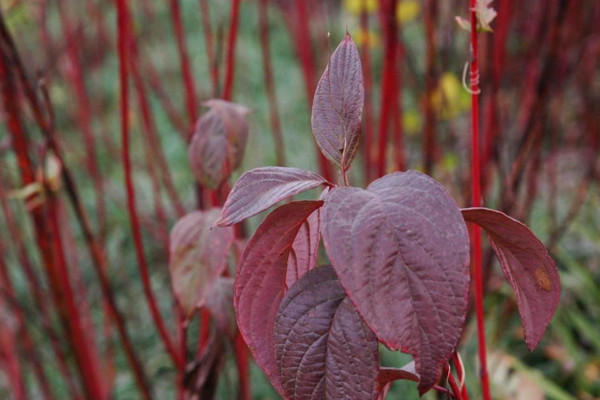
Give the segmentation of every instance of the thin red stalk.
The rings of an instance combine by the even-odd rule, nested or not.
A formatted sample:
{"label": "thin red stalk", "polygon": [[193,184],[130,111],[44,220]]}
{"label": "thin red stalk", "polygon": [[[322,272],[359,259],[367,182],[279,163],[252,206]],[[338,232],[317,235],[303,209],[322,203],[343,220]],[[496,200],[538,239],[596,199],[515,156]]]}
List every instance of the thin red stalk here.
{"label": "thin red stalk", "polygon": [[484,196],[490,186],[489,171],[491,160],[498,136],[501,131],[498,106],[498,93],[500,89],[503,68],[505,63],[506,45],[509,24],[512,13],[512,1],[508,0],[501,0],[496,7],[498,11],[498,21],[494,28],[494,33],[492,37],[493,45],[491,68],[491,85],[489,93],[489,103],[484,124],[484,140],[485,140],[481,162],[483,173],[482,188],[482,192]]}
{"label": "thin red stalk", "polygon": [[166,328],[151,287],[149,271],[144,252],[135,199],[135,191],[132,177],[129,138],[129,104],[128,81],[128,60],[130,35],[129,34],[129,20],[128,7],[125,0],[116,0],[117,6],[118,30],[119,72],[121,105],[121,131],[123,147],[122,155],[125,174],[125,183],[127,195],[127,204],[138,262],[138,266],[142,281],[144,292],[153,320],[165,347],[177,367],[181,369],[182,361]]}
{"label": "thin red stalk", "polygon": [[[52,278],[59,280],[59,284],[50,284],[62,288],[62,293],[54,295],[60,297],[66,297],[64,307],[62,305],[61,318],[71,320],[68,324],[70,337],[74,344],[76,362],[81,372],[84,388],[88,396],[94,399],[106,399],[108,393],[105,384],[105,379],[101,376],[99,360],[93,337],[88,335],[83,317],[75,302],[76,296],[71,286],[60,229],[60,222],[58,212],[58,199],[51,194],[47,201],[49,205],[49,222],[54,241],[58,271],[54,272],[59,276]],[[97,379],[91,382],[90,379]]]}
{"label": "thin red stalk", "polygon": [[201,14],[204,38],[207,54],[208,69],[210,73],[212,85],[212,93],[213,97],[218,97],[219,85],[219,70],[215,52],[213,34],[209,6],[209,0],[199,0],[200,2]]}
{"label": "thin red stalk", "polygon": [[423,154],[423,166],[425,174],[431,174],[434,163],[435,149],[435,133],[436,117],[433,108],[432,100],[435,87],[435,22],[437,11],[437,0],[427,0],[425,23],[426,47],[426,65],[424,109],[425,124],[424,129]]}
{"label": "thin red stalk", "polygon": [[[180,356],[183,360],[187,360],[187,329],[186,322],[181,313],[179,313],[178,330],[179,339],[180,347]],[[185,378],[185,373],[179,373],[177,378],[178,380],[177,384],[178,396],[178,400],[185,400],[185,386],[184,382]]]}
{"label": "thin red stalk", "polygon": [[396,171],[401,171],[405,169],[405,154],[403,124],[403,104],[402,97],[403,77],[404,55],[405,50],[401,38],[401,27],[399,23],[397,28],[398,32],[397,35],[399,43],[397,45],[397,58],[396,65],[397,69],[396,74],[396,85],[393,106],[394,106],[392,120],[393,118],[394,150],[394,163]]}
{"label": "thin red stalk", "polygon": [[372,161],[373,141],[373,129],[374,125],[373,116],[372,86],[372,74],[370,48],[369,31],[369,15],[366,5],[362,10],[360,19],[361,29],[366,38],[361,46],[360,53],[363,73],[364,91],[365,96],[364,105],[364,124],[365,130],[364,157],[364,169],[365,179],[367,183],[371,180],[373,168]]}
{"label": "thin red stalk", "polygon": [[[103,180],[98,162],[96,148],[96,139],[92,129],[92,116],[90,100],[87,92],[85,78],[77,46],[80,41],[72,41],[67,47],[67,54],[71,65],[67,70],[68,80],[72,85],[77,101],[77,124],[82,132],[86,151],[86,165],[94,187],[95,194],[99,239],[102,244],[106,233],[106,214],[107,214]],[[66,2],[62,1],[57,3],[63,34],[65,41],[74,34],[73,25],[65,8]],[[109,320],[107,318],[104,332],[107,343],[111,343],[111,332]],[[108,371],[114,362],[109,350],[104,358]],[[110,312],[105,300],[102,304],[106,314]],[[96,21],[101,21],[101,17],[96,17]],[[84,312],[84,316],[89,314]]]}
{"label": "thin red stalk", "polygon": [[463,400],[462,392],[458,386],[453,375],[452,374],[450,370],[448,370],[448,383],[449,383],[455,398],[458,400]]}
{"label": "thin red stalk", "polygon": [[382,16],[384,20],[385,26],[384,30],[386,39],[385,41],[384,58],[381,98],[380,106],[381,110],[379,118],[378,139],[377,174],[378,178],[386,174],[387,167],[387,155],[388,133],[391,118],[395,111],[395,103],[394,99],[397,97],[396,84],[396,79],[397,67],[396,69],[397,34],[396,9],[398,0],[381,0]]}
{"label": "thin red stalk", "polygon": [[[315,74],[315,63],[312,51],[310,30],[308,23],[309,18],[307,9],[306,0],[294,0],[296,21],[291,20],[290,25],[292,28],[296,50],[300,58],[309,108],[309,110],[312,106],[313,97],[317,84]],[[329,181],[333,181],[333,175],[330,163],[320,151],[315,141],[315,147],[320,168],[321,175]]]}
{"label": "thin red stalk", "polygon": [[191,124],[195,123],[198,108],[197,105],[197,99],[195,85],[193,77],[186,45],[183,25],[181,15],[179,0],[170,0],[170,6],[172,21],[175,33],[177,46],[179,54],[182,74],[184,82],[186,101],[187,112]]}
{"label": "thin red stalk", "polygon": [[[477,17],[475,12],[476,0],[470,0],[469,8],[471,29],[471,54],[470,77],[472,100],[472,110],[471,114],[472,134],[471,140],[472,148],[472,207],[481,207],[480,170],[479,141],[479,79]],[[473,224],[471,228],[473,244],[473,263],[475,279],[475,301],[479,350],[480,374],[483,400],[491,400],[490,388],[487,367],[483,298],[484,294],[483,286],[482,267],[481,231],[479,225]]]}
{"label": "thin red stalk", "polygon": [[231,100],[233,88],[235,71],[235,52],[238,33],[240,0],[231,0],[230,23],[228,34],[227,42],[226,65],[226,69],[225,73],[222,98],[226,100]]}
{"label": "thin red stalk", "polygon": [[259,24],[265,85],[269,106],[269,110],[271,129],[275,146],[276,163],[281,166],[285,165],[285,158],[284,145],[278,106],[271,62],[271,55],[269,39],[268,2],[268,0],[257,0],[258,10]]}
{"label": "thin red stalk", "polygon": [[465,373],[462,362],[459,355],[457,351],[455,351],[452,356],[452,361],[454,366],[456,370],[459,381],[461,393],[463,400],[469,400],[467,389],[465,383]]}

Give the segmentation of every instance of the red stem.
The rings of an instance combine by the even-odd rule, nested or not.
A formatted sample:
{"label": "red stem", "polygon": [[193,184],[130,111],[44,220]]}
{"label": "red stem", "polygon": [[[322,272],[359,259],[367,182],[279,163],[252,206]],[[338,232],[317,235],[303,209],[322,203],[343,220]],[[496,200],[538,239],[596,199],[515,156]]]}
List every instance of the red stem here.
{"label": "red stem", "polygon": [[448,383],[449,383],[455,398],[458,400],[463,400],[462,392],[458,386],[456,382],[454,377],[448,367]]}
{"label": "red stem", "polygon": [[[472,95],[472,111],[471,115],[472,131],[471,144],[472,142],[472,207],[481,207],[480,170],[479,141],[479,77],[477,23],[477,17],[475,12],[476,0],[470,0],[469,8],[471,28],[471,54],[470,79]],[[475,301],[479,350],[480,373],[482,388],[483,400],[491,400],[490,388],[487,367],[485,332],[483,297],[482,257],[481,240],[481,233],[479,225],[473,224],[471,229],[473,244],[473,256],[472,261],[474,269],[475,281]]]}
{"label": "red stem", "polygon": [[363,43],[360,54],[363,71],[364,93],[365,91],[364,112],[365,140],[364,149],[364,170],[366,183],[371,182],[373,167],[372,162],[373,142],[373,131],[374,123],[373,119],[372,78],[370,47],[368,32],[369,32],[369,15],[366,7],[363,7],[360,18],[361,30],[366,38]]}
{"label": "red stem", "polygon": [[425,30],[427,47],[426,52],[426,65],[425,90],[424,107],[425,121],[424,132],[425,136],[423,144],[423,166],[425,174],[431,174],[434,163],[435,151],[435,131],[436,117],[433,108],[432,101],[433,93],[435,89],[435,22],[437,11],[437,0],[427,0],[427,9],[425,19]]}
{"label": "red stem", "polygon": [[396,54],[397,58],[396,65],[396,85],[393,100],[393,121],[394,159],[395,171],[401,171],[405,169],[405,154],[403,126],[403,108],[402,95],[403,77],[404,55],[405,49],[401,37],[401,27],[399,23],[397,26],[397,35],[398,41]]}
{"label": "red stem", "polygon": [[276,161],[277,165],[281,166],[285,165],[285,157],[284,144],[278,107],[275,87],[271,62],[271,55],[269,39],[268,10],[268,0],[257,0],[258,9],[260,36],[262,54],[265,85],[269,106],[270,123],[275,147]]}
{"label": "red stem", "polygon": [[395,103],[394,99],[397,97],[396,86],[396,70],[397,30],[396,16],[395,12],[398,0],[381,0],[382,18],[385,23],[384,28],[384,32],[386,39],[385,43],[384,58],[381,98],[381,110],[379,119],[378,140],[377,177],[381,177],[386,174],[387,166],[387,155],[388,133],[392,114],[395,113]]}
{"label": "red stem", "polygon": [[214,42],[209,6],[209,0],[199,0],[200,2],[201,14],[204,38],[207,52],[207,56],[208,68],[210,72],[212,85],[212,97],[218,97],[219,81],[219,70],[214,47]]}
{"label": "red stem", "polygon": [[194,81],[191,68],[185,40],[184,31],[179,3],[179,0],[170,0],[170,6],[173,25],[175,33],[177,46],[179,54],[182,74],[184,82],[186,99],[186,105],[189,119],[191,124],[195,123],[198,108],[197,107],[197,99]]}
{"label": "red stem", "polygon": [[182,368],[183,361],[175,347],[162,319],[151,287],[149,271],[144,252],[138,217],[135,199],[135,192],[132,177],[129,138],[129,104],[128,81],[128,61],[130,36],[129,31],[129,11],[125,0],[116,0],[117,6],[118,32],[119,70],[121,106],[121,131],[123,147],[122,155],[125,174],[125,184],[127,195],[127,204],[132,230],[139,270],[142,280],[144,292],[153,320],[167,351],[178,368]]}
{"label": "red stem", "polygon": [[229,29],[227,43],[226,68],[222,98],[231,101],[234,81],[235,67],[235,50],[238,33],[240,0],[231,0],[230,28]]}

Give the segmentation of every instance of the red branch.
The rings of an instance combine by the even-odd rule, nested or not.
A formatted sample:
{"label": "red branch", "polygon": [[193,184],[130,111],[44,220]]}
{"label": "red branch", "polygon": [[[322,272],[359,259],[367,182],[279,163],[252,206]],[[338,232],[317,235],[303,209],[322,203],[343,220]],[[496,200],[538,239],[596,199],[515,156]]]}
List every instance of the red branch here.
{"label": "red branch", "polygon": [[127,205],[130,219],[140,275],[141,275],[144,292],[152,317],[167,351],[177,367],[182,368],[182,360],[166,328],[151,287],[149,271],[144,252],[135,199],[135,192],[133,182],[130,153],[129,134],[129,104],[128,81],[128,62],[130,37],[129,32],[129,15],[126,0],[116,0],[117,4],[118,32],[119,74],[121,93],[121,131],[123,147],[122,155],[125,174],[125,183],[127,195]]}
{"label": "red branch", "polygon": [[[479,140],[479,77],[477,23],[477,17],[475,12],[476,0],[470,0],[469,8],[471,29],[471,55],[470,78],[472,97],[472,111],[471,115],[472,131],[471,141],[472,145],[472,208],[481,206]],[[484,292],[483,288],[482,265],[481,231],[479,225],[473,224],[471,228],[473,247],[472,260],[475,278],[475,301],[479,350],[480,372],[483,400],[491,400],[488,372],[487,365],[483,300]]]}
{"label": "red branch", "polygon": [[235,50],[238,33],[239,17],[239,10],[240,0],[231,0],[231,4],[230,25],[228,34],[227,45],[226,64],[226,68],[222,98],[226,100],[231,100],[232,95],[235,71]]}
{"label": "red branch", "polygon": [[398,0],[382,1],[382,15],[385,26],[384,30],[386,38],[384,54],[384,60],[381,96],[381,110],[379,119],[378,140],[377,177],[381,177],[386,174],[387,164],[387,158],[388,130],[392,116],[396,111],[396,100],[398,95],[397,91],[396,78],[397,70],[396,66],[397,36],[397,27],[395,10],[397,6]]}
{"label": "red branch", "polygon": [[186,45],[185,41],[184,30],[182,21],[180,8],[178,0],[170,0],[170,5],[171,13],[176,39],[177,46],[179,53],[181,67],[185,90],[187,111],[191,124],[195,123],[198,108],[194,81],[193,77]]}
{"label": "red branch", "polygon": [[269,38],[268,11],[268,0],[260,0],[257,2],[258,8],[260,37],[262,52],[263,65],[265,85],[269,106],[270,121],[275,147],[276,163],[281,166],[285,165],[285,158],[284,145],[275,87],[271,62],[271,56]]}

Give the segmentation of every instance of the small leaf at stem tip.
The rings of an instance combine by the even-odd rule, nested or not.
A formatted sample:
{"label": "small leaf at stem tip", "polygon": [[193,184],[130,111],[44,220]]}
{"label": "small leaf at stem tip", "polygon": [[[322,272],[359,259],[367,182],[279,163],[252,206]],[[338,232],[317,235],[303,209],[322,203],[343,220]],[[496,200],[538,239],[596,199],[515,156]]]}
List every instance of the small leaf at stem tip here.
{"label": "small leaf at stem tip", "polygon": [[428,176],[414,170],[390,174],[371,183],[366,190],[353,187],[335,187],[328,194],[323,210],[323,237],[326,251],[346,292],[367,324],[382,342],[394,350],[399,349],[414,356],[416,369],[420,377],[419,390],[422,394],[438,382],[443,366],[447,364],[459,341],[466,317],[469,288],[469,240],[465,224],[457,204],[440,184]]}
{"label": "small leaf at stem tip", "polygon": [[287,398],[291,400],[309,399],[338,400],[373,400],[377,394],[377,378],[379,371],[378,343],[375,336],[364,323],[347,297],[331,266],[323,266],[310,271],[294,284],[282,299],[276,318],[274,336],[275,348],[281,381]]}
{"label": "small leaf at stem tip", "polygon": [[297,201],[280,206],[270,213],[258,228],[246,246],[237,268],[234,289],[234,305],[239,329],[257,364],[265,373],[279,394],[284,396],[283,387],[278,377],[279,371],[275,357],[273,335],[276,314],[281,300],[286,290],[287,266],[290,252],[299,230],[309,216],[323,205],[323,201]]}
{"label": "small leaf at stem tip", "polygon": [[211,229],[213,222],[219,214],[220,209],[214,208],[207,211],[195,211],[188,214],[179,220],[172,229],[170,235],[170,251],[169,270],[174,292],[178,302],[186,318],[191,318],[197,308],[203,306],[209,293],[227,266],[228,254],[234,238],[232,227]]}
{"label": "small leaf at stem tip", "polygon": [[485,208],[467,208],[461,210],[465,220],[481,226],[487,233],[491,244],[500,262],[502,270],[517,298],[517,302],[525,334],[525,341],[530,350],[534,349],[543,335],[558,306],[560,298],[560,278],[557,267],[547,251],[544,245],[527,226],[502,212]]}
{"label": "small leaf at stem tip", "polygon": [[311,119],[312,130],[318,145],[324,155],[341,167],[344,171],[348,169],[356,154],[360,137],[364,99],[363,77],[360,56],[357,48],[350,35],[347,32],[345,37],[331,56],[328,64],[318,84],[314,97]]}
{"label": "small leaf at stem tip", "polygon": [[232,225],[268,209],[277,203],[290,197],[319,186],[332,186],[329,182],[319,175],[312,172],[300,169],[287,167],[262,167],[245,172],[234,185],[223,207],[221,214],[214,225],[221,226]]}

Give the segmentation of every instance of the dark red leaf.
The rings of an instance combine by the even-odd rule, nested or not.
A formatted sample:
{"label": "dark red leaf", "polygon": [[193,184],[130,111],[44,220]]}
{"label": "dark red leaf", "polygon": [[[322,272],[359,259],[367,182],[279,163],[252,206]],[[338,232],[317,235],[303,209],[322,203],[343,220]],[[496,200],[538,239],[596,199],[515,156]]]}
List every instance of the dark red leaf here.
{"label": "dark red leaf", "polygon": [[171,230],[170,239],[170,261],[169,266],[174,293],[186,317],[190,318],[194,313],[197,307],[202,307],[206,299],[207,293],[211,291],[213,286],[226,267],[228,258],[229,250],[234,238],[233,229],[229,227],[225,228],[211,228],[221,210],[215,208],[205,212],[197,211],[190,213],[179,220]]}
{"label": "dark red leaf", "polygon": [[307,272],[315,267],[317,262],[318,251],[321,234],[321,209],[317,209],[310,215],[301,227],[296,237],[289,255],[286,280],[286,288],[290,287],[301,277]]}
{"label": "dark red leaf", "polygon": [[223,207],[222,213],[216,224],[220,226],[228,226],[242,221],[267,209],[285,199],[310,189],[323,185],[331,185],[322,177],[314,173],[301,169],[285,167],[264,167],[254,169],[244,173],[235,184]]}
{"label": "dark red leaf", "polygon": [[281,206],[270,213],[259,227],[247,245],[238,266],[234,288],[234,304],[239,328],[256,362],[269,378],[277,391],[283,395],[283,389],[278,377],[278,369],[274,353],[273,334],[276,314],[285,290],[288,257],[299,230],[309,216],[322,205],[324,201],[298,201]]}
{"label": "dark red leaf", "polygon": [[275,347],[281,380],[287,398],[294,400],[373,400],[377,394],[377,376],[379,371],[378,344],[376,337],[366,326],[348,299],[331,265],[314,269],[303,276],[286,294],[281,302],[277,316],[275,328]]}
{"label": "dark red leaf", "polygon": [[222,100],[215,99],[204,102],[204,105],[211,108],[197,122],[193,136],[188,150],[188,154],[192,170],[197,179],[204,185],[211,189],[216,189],[228,178],[233,170],[239,167],[242,161],[248,134],[248,125],[244,117],[250,111],[242,106]]}
{"label": "dark red leaf", "polygon": [[517,298],[518,306],[524,328],[526,344],[530,350],[536,347],[558,306],[560,295],[560,278],[555,263],[549,255],[544,245],[531,231],[527,226],[501,212],[485,208],[468,208],[462,210],[465,221],[479,224],[488,234],[491,244],[500,262],[501,267]]}
{"label": "dark red leaf", "polygon": [[465,224],[457,205],[440,184],[426,175],[412,171],[391,174],[375,181],[365,190],[348,187],[335,188],[330,191],[323,210],[323,236],[326,250],[343,286],[360,313],[379,339],[392,349],[399,349],[414,356],[417,371],[420,376],[419,390],[423,393],[435,384],[458,343],[466,317],[469,286],[469,241]]}
{"label": "dark red leaf", "polygon": [[325,156],[339,165],[344,171],[348,169],[356,153],[360,137],[362,113],[364,101],[363,77],[359,53],[349,34],[346,34],[344,39],[333,53],[317,87],[314,97],[311,121],[312,131],[321,150]]}

